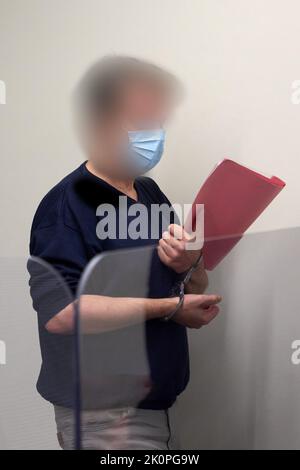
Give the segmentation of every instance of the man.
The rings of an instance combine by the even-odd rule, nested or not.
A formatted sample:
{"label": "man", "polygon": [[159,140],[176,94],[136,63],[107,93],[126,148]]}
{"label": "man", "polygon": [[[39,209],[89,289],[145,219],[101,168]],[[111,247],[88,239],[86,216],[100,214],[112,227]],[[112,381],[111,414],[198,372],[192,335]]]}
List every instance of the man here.
{"label": "man", "polygon": [[[203,295],[208,282],[201,258],[201,250],[187,250],[187,241],[191,241],[190,235],[172,222],[166,231],[161,225],[158,238],[106,238],[99,235],[97,209],[102,204],[111,204],[120,212],[119,197],[126,197],[127,208],[138,202],[149,209],[153,204],[171,205],[169,201],[152,179],[141,175],[153,168],[162,157],[165,131],[163,127],[178,100],[181,87],[175,77],[156,66],[133,58],[113,56],[102,59],[88,70],[79,84],[75,94],[80,137],[87,161],[56,185],[43,199],[33,221],[30,245],[30,254],[47,262],[62,276],[71,291],[75,294],[79,279],[88,262],[99,253],[122,248],[131,248],[148,245],[157,245],[152,291],[147,298],[117,298],[98,295],[82,296],[80,303],[81,327],[86,335],[127,328],[145,321],[148,357],[151,374],[151,389],[136,408],[124,414],[124,407],[107,410],[83,411],[82,416],[84,431],[83,448],[104,449],[117,448],[136,449],[167,449],[170,435],[167,412],[188,383],[189,367],[186,328],[198,328],[209,323],[218,313],[219,295]],[[73,448],[72,408],[74,404],[71,361],[72,335],[74,331],[74,303],[65,301],[55,308],[53,302],[48,303],[38,289],[33,270],[29,268],[31,272],[31,289],[34,305],[38,313],[40,338],[43,362],[37,386],[42,396],[54,404],[60,443],[64,449]],[[190,276],[185,279],[185,296],[182,290],[174,295],[175,286],[182,281],[191,267]]]}

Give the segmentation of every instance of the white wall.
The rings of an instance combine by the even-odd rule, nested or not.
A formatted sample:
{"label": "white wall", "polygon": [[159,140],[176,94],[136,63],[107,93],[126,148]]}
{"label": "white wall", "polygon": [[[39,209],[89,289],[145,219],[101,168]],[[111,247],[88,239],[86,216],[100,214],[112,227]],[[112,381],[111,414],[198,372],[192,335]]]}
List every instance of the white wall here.
{"label": "white wall", "polygon": [[[0,257],[26,256],[31,220],[38,202],[48,189],[81,162],[83,158],[72,132],[69,108],[69,96],[76,81],[87,66],[101,55],[112,53],[131,54],[157,62],[174,72],[186,83],[187,99],[170,126],[166,156],[154,173],[162,187],[174,202],[190,203],[200,185],[214,164],[226,155],[247,165],[279,176],[287,182],[287,188],[252,228],[257,231],[297,226],[300,222],[298,171],[300,146],[299,133],[300,106],[291,104],[291,83],[300,77],[300,66],[298,48],[300,37],[299,21],[300,13],[300,1],[294,0],[150,0],[0,0],[0,80],[5,81],[7,94],[5,105],[0,104],[0,145],[1,165],[0,184],[2,213]],[[27,317],[32,329],[36,328],[34,317]],[[238,347],[239,338],[232,337]],[[240,286],[237,278],[235,288]]]}
{"label": "white wall", "polygon": [[300,338],[299,300],[300,252],[300,227],[269,232],[247,235],[236,248],[210,275],[211,286],[223,296],[221,313],[214,323],[205,329],[190,332],[191,380],[187,389],[180,398],[172,414],[182,447],[188,449],[300,449],[300,409],[299,405],[300,367],[292,358],[292,343]]}
{"label": "white wall", "polygon": [[27,250],[28,232],[35,206],[48,189],[83,159],[71,130],[69,107],[69,95],[79,76],[92,61],[107,53],[120,53],[136,55],[164,65],[180,76],[187,88],[187,100],[171,126],[165,158],[155,173],[166,192],[177,202],[191,202],[200,184],[215,163],[227,155],[250,166],[279,175],[289,184],[283,194],[256,225],[256,229],[266,229],[298,225],[300,220],[298,178],[299,132],[300,106],[290,104],[291,83],[300,77],[300,66],[298,54],[300,5],[298,0],[188,0],[184,2],[177,0],[71,0],[0,0],[0,79],[5,81],[7,86],[7,105],[0,105],[1,185],[1,200],[3,207],[1,253],[5,255],[24,254]]}

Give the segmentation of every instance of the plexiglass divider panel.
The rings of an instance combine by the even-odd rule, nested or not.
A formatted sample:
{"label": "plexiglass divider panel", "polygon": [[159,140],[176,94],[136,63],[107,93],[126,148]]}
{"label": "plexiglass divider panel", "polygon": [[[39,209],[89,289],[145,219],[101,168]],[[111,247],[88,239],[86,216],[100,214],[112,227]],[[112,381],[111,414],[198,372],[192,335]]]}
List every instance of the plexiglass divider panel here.
{"label": "plexiglass divider panel", "polygon": [[[151,382],[147,351],[145,322],[146,318],[144,303],[149,294],[152,264],[156,249],[147,247],[128,250],[120,250],[103,254],[93,260],[83,274],[79,291],[80,367],[80,387],[81,391],[80,408],[80,435],[81,445],[84,449],[89,447],[90,419],[100,422],[106,421],[112,425],[102,428],[103,447],[109,449],[126,448],[126,436],[128,432],[123,420],[113,419],[111,410],[119,410],[138,407],[139,403],[146,397],[151,388]],[[118,309],[123,310],[127,300],[134,303],[139,298],[139,317],[137,321],[129,325],[107,324],[105,319],[109,314],[112,318]],[[87,320],[86,312],[93,299],[97,304],[97,313],[104,312],[103,323],[99,320],[94,323]]]}
{"label": "plexiglass divider panel", "polygon": [[[74,335],[53,334],[47,331],[46,325],[64,306],[73,304],[74,296],[58,272],[46,262],[37,258],[1,259],[1,299],[0,338],[5,354],[0,366],[0,449],[59,449],[52,401],[59,406],[67,406],[74,398]],[[41,355],[43,359],[43,366],[41,369]]]}

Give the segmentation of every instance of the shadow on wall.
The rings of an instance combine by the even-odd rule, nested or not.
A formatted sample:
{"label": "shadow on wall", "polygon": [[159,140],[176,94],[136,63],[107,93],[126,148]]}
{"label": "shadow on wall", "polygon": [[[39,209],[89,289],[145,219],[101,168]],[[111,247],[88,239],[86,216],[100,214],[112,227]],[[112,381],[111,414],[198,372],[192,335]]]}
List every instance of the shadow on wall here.
{"label": "shadow on wall", "polygon": [[210,275],[210,292],[220,293],[223,297],[220,317],[212,324],[198,331],[192,331],[190,335],[191,379],[189,387],[179,400],[172,415],[177,427],[182,448],[187,449],[296,449],[300,447],[300,409],[298,401],[300,386],[300,366],[293,365],[291,361],[292,350],[291,345],[294,340],[300,338],[300,302],[298,297],[300,273],[299,257],[300,253],[300,227],[245,236],[233,251]]}

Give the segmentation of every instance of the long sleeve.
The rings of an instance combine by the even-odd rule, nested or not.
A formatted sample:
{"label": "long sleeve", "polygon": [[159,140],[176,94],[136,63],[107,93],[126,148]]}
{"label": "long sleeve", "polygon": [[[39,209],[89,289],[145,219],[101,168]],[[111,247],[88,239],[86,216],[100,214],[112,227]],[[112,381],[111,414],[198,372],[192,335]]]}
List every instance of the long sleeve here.
{"label": "long sleeve", "polygon": [[56,313],[74,300],[78,283],[83,270],[88,262],[86,250],[80,233],[62,223],[57,223],[52,226],[38,229],[33,232],[31,237],[30,250],[31,257],[27,265],[30,276],[29,286],[34,308],[37,312],[40,320],[44,326]]}

